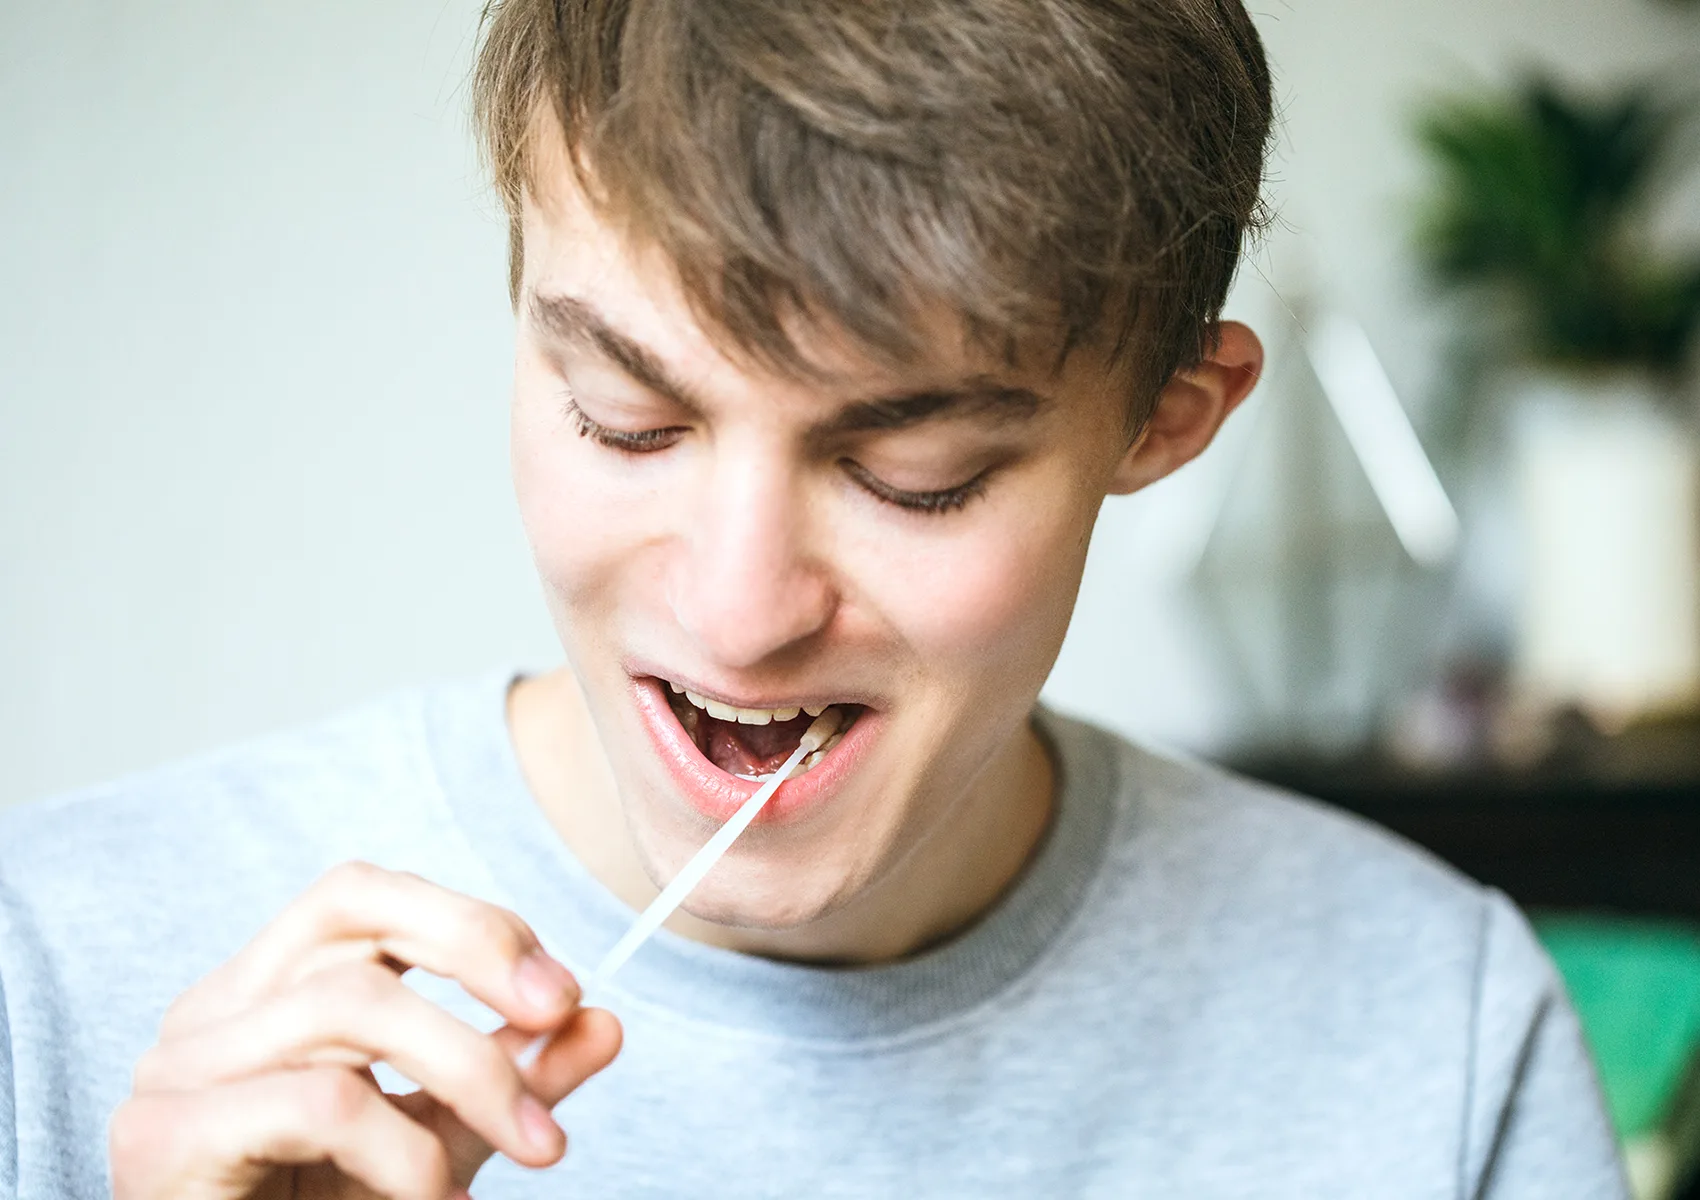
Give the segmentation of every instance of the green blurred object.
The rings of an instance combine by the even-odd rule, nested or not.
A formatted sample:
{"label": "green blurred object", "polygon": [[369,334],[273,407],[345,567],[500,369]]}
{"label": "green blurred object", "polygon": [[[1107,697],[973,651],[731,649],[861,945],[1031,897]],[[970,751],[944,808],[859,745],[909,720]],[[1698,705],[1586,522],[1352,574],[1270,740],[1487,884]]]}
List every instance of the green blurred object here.
{"label": "green blurred object", "polygon": [[1610,1112],[1620,1137],[1628,1139],[1660,1130],[1671,1120],[1687,1072],[1700,1053],[1700,928],[1676,921],[1568,914],[1537,914],[1532,923],[1565,980],[1598,1065]]}
{"label": "green blurred object", "polygon": [[1581,369],[1634,367],[1674,376],[1682,370],[1700,327],[1700,259],[1658,253],[1644,241],[1650,210],[1687,156],[1677,142],[1694,108],[1646,84],[1609,95],[1585,95],[1537,73],[1513,90],[1441,97],[1418,114],[1416,133],[1437,174],[1419,213],[1418,246],[1435,281],[1484,300],[1483,317],[1495,340],[1512,358]]}

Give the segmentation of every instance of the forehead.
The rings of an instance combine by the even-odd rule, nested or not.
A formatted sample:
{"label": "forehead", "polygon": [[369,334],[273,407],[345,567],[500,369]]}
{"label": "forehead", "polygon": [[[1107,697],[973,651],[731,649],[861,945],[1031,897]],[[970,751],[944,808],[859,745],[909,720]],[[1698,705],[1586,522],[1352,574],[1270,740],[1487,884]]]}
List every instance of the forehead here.
{"label": "forehead", "polygon": [[[773,373],[690,306],[665,255],[630,235],[589,202],[577,185],[558,181],[544,195],[525,194],[522,210],[522,264],[518,302],[523,318],[538,297],[567,297],[590,306],[605,323],[672,362],[728,365],[747,375]],[[899,370],[859,345],[830,318],[787,321],[786,334],[812,370],[808,383],[848,383],[906,375],[944,376],[989,372],[988,356],[973,346],[960,321],[945,308],[921,308],[915,315],[927,330],[928,359]]]}
{"label": "forehead", "polygon": [[925,347],[924,360],[898,365],[861,345],[832,317],[804,313],[785,323],[785,334],[807,365],[808,378],[763,363],[691,307],[666,256],[604,211],[585,194],[558,134],[538,138],[530,175],[536,182],[522,192],[520,218],[522,255],[517,299],[523,320],[532,296],[565,296],[589,303],[610,326],[652,348],[660,356],[688,371],[728,368],[745,376],[768,375],[788,383],[841,385],[860,392],[871,385],[995,378],[1049,393],[1110,388],[1122,396],[1130,383],[1125,366],[1089,347],[1076,347],[1063,356],[1060,335],[1050,344],[994,348],[973,335],[959,314],[941,304],[915,303],[913,316]]}

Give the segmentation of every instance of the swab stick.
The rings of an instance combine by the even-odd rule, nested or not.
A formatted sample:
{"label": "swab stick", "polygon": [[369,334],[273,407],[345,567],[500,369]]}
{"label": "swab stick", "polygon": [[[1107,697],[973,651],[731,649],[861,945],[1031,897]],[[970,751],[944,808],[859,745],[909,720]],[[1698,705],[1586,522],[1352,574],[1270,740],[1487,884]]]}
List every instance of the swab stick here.
{"label": "swab stick", "polygon": [[[659,929],[715,865],[807,755],[818,749],[837,732],[841,721],[838,710],[829,708],[813,721],[790,756],[715,833],[648,906],[584,981],[586,991],[607,981]],[[540,1035],[522,1051],[517,1060],[521,1067],[528,1069],[554,1032]]]}

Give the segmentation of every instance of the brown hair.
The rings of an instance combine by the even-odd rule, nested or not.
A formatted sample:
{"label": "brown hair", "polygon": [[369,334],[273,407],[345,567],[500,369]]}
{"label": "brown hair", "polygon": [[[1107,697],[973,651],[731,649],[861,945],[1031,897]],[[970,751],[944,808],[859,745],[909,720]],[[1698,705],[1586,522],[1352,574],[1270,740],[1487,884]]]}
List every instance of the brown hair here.
{"label": "brown hair", "polygon": [[977,339],[1014,359],[1018,345],[1060,345],[1058,364],[1074,345],[1102,342],[1137,366],[1129,419],[1140,424],[1169,376],[1205,357],[1246,236],[1264,217],[1259,193],[1271,123],[1270,79],[1261,44],[1240,0],[497,0],[489,5],[474,81],[475,118],[511,222],[511,284],[517,300],[521,247],[518,218],[542,113],[554,113],[585,195],[673,265],[691,310],[733,348],[794,376],[817,373],[791,337],[792,321],[831,322],[889,363],[913,363],[927,351],[914,317],[924,303],[944,303]]}

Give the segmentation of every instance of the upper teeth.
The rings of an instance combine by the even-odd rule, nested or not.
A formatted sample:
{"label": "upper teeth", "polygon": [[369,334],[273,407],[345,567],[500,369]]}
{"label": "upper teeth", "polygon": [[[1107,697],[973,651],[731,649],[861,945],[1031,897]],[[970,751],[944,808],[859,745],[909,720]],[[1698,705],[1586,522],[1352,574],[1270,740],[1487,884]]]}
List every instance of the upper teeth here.
{"label": "upper teeth", "polygon": [[819,716],[829,705],[809,705],[801,708],[794,706],[769,709],[745,708],[729,705],[706,697],[675,684],[671,684],[673,692],[683,694],[692,705],[721,720],[753,725],[763,725],[776,721],[788,721],[797,717],[800,711],[805,711],[811,716]]}

